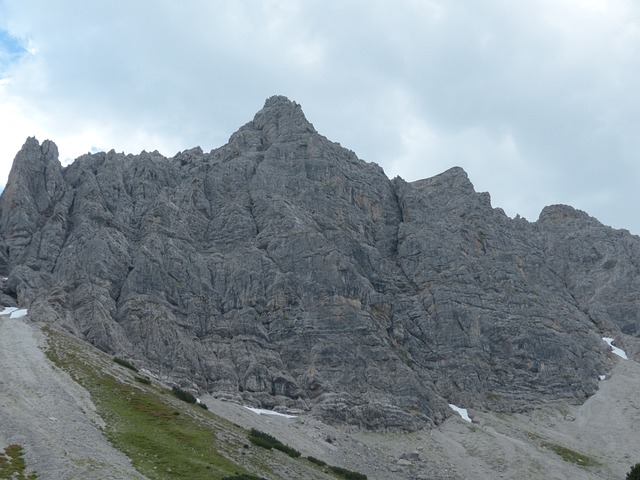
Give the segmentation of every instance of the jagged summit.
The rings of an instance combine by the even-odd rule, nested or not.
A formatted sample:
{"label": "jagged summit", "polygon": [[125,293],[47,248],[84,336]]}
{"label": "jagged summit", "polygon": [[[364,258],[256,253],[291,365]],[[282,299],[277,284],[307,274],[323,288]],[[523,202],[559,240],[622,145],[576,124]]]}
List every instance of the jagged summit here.
{"label": "jagged summit", "polygon": [[539,216],[537,223],[542,224],[550,222],[569,222],[574,221],[578,224],[582,224],[584,225],[594,223],[601,225],[596,219],[588,215],[585,211],[579,210],[567,205],[556,204],[544,207]]}
{"label": "jagged summit", "polygon": [[258,128],[264,128],[271,123],[277,123],[282,130],[287,129],[311,133],[317,133],[315,129],[305,116],[300,105],[287,99],[286,97],[278,96],[269,98],[265,103],[265,105],[254,117],[253,124]]}
{"label": "jagged summit", "polygon": [[229,143],[207,154],[196,147],[168,159],[155,152],[124,156],[114,151],[83,156],[62,170],[53,143],[29,139],[16,158],[9,183],[0,199],[0,274],[0,298],[5,305],[19,304],[108,352],[125,357],[174,382],[252,406],[307,411],[329,422],[349,423],[369,428],[413,429],[439,422],[451,414],[449,403],[469,408],[514,411],[557,398],[583,400],[598,388],[598,376],[608,371],[612,362],[601,336],[614,337],[632,358],[640,352],[640,279],[636,267],[640,253],[640,239],[573,215],[574,221],[533,223],[511,219],[490,205],[488,194],[476,193],[465,171],[456,167],[435,177],[412,183],[388,179],[381,169],[318,134],[295,102],[272,96],[252,120],[232,135]]}
{"label": "jagged summit", "polygon": [[231,143],[241,137],[244,144],[258,144],[262,148],[279,141],[292,141],[309,134],[317,134],[316,130],[306,118],[300,105],[282,96],[273,96],[266,100],[264,107],[256,113],[253,120],[243,127],[231,137]]}
{"label": "jagged summit", "polygon": [[[58,159],[58,149],[55,143],[50,140],[43,141],[41,146],[36,137],[28,137],[20,150],[15,157],[12,167],[12,172],[15,171],[14,175],[28,175],[42,170],[43,163],[45,169],[55,169],[59,167],[60,163]],[[13,183],[9,179],[8,184]]]}
{"label": "jagged summit", "polygon": [[[3,200],[0,204],[0,220],[3,224],[2,228],[12,231],[19,236],[24,229],[28,231],[36,229],[41,222],[41,216],[50,213],[53,204],[59,200],[57,193],[64,182],[62,176],[57,147],[51,140],[45,140],[41,145],[35,137],[28,137],[15,158],[9,176],[8,181],[2,196]],[[19,208],[19,216],[14,215],[14,208]],[[2,256],[0,252],[0,265],[2,262]]]}
{"label": "jagged summit", "polygon": [[[275,95],[266,99],[264,106],[260,111],[264,113],[279,116],[283,114],[288,115],[302,113],[301,105],[296,102],[291,100],[285,96],[279,95]],[[303,118],[304,114],[302,114]]]}
{"label": "jagged summit", "polygon": [[268,109],[286,107],[300,107],[296,102],[291,100],[287,97],[283,95],[273,95],[265,100],[265,103],[263,109]]}
{"label": "jagged summit", "polygon": [[460,193],[475,193],[475,189],[466,172],[462,167],[455,166],[436,176],[411,182],[416,188],[423,189],[446,187]]}

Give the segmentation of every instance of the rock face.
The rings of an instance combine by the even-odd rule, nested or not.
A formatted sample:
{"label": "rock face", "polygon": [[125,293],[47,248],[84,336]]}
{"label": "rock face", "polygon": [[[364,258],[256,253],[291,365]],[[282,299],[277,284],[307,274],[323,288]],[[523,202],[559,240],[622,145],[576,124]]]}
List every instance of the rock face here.
{"label": "rock face", "polygon": [[355,154],[319,135],[296,104],[283,97],[271,97],[251,121],[237,131],[224,146],[205,154],[199,147],[167,159],[156,152],[125,156],[112,151],[83,156],[62,169],[54,143],[29,138],[17,156],[0,204],[0,273],[9,278],[2,284],[3,301],[35,309],[96,346],[180,382],[194,382],[201,390],[267,408],[282,407],[304,409],[326,420],[374,428],[412,429],[440,422],[451,413],[447,403],[473,408],[512,411],[557,398],[582,400],[597,390],[598,375],[606,372],[612,360],[602,335],[612,336],[633,356],[640,352],[640,238],[605,226],[586,214],[566,206],[547,206],[536,223],[507,217],[500,209],[492,209],[488,194],[476,193],[464,170],[455,167],[435,177],[411,183],[386,177],[381,167],[358,160]]}

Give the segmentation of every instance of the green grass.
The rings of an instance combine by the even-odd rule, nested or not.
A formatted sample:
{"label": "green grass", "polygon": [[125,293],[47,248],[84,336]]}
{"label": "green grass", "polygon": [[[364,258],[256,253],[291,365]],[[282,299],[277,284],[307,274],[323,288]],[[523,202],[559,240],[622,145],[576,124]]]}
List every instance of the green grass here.
{"label": "green grass", "polygon": [[[45,328],[49,338],[48,357],[59,367],[71,375],[75,381],[88,390],[99,414],[106,424],[103,432],[114,447],[127,455],[136,469],[151,480],[187,479],[200,480],[263,480],[260,474],[279,479],[278,470],[289,462],[300,462],[310,470],[308,478],[314,477],[313,470],[350,480],[365,480],[366,475],[326,464],[320,460],[310,457],[308,462],[298,459],[301,453],[272,436],[254,429],[248,432],[230,422],[205,411],[207,405],[186,403],[180,394],[159,385],[138,374],[114,367],[112,358],[88,346],[81,341],[64,333]],[[273,457],[276,449],[286,453],[291,459]],[[252,448],[246,443],[247,434],[252,444],[265,448]],[[36,477],[16,477],[21,479],[30,480]]]}
{"label": "green grass", "polygon": [[566,447],[560,445],[554,444],[544,444],[543,446],[550,449],[566,461],[572,463],[585,467],[598,465],[599,463],[593,459],[589,457],[574,451]]}
{"label": "green grass", "polygon": [[38,478],[38,474],[33,473],[26,475],[26,463],[23,457],[23,447],[17,444],[13,444],[6,447],[4,451],[0,451],[0,479],[29,480],[34,480]]}
{"label": "green grass", "polygon": [[[178,407],[158,388],[136,384],[133,375],[131,384],[105,373],[105,368],[93,364],[73,349],[73,342],[65,340],[60,334],[49,330],[50,348],[47,354],[54,363],[71,374],[75,380],[89,391],[99,413],[106,423],[105,435],[116,448],[129,456],[135,468],[150,479],[219,479],[235,475],[251,475],[244,468],[222,455],[214,446],[220,444],[213,429],[196,420],[197,416],[191,410],[196,407],[182,403]],[[181,415],[180,409],[186,410]]]}

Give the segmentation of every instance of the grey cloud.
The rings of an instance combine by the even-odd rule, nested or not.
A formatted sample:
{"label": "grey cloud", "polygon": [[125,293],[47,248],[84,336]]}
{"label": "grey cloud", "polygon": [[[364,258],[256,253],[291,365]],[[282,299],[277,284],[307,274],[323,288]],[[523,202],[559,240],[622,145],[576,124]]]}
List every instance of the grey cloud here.
{"label": "grey cloud", "polygon": [[[52,133],[92,125],[109,131],[121,144],[104,146],[126,151],[130,132],[148,132],[176,151],[199,144],[206,149],[216,147],[259,109],[267,96],[281,93],[301,103],[307,115],[321,133],[355,151],[361,158],[381,164],[390,176],[399,174],[410,180],[435,174],[455,164],[465,167],[478,190],[489,190],[496,205],[534,220],[544,204],[562,202],[587,210],[605,223],[640,233],[640,224],[634,213],[640,176],[636,160],[639,101],[636,86],[640,76],[640,27],[640,14],[634,4],[622,0],[573,6],[568,2],[461,2],[408,0],[391,4],[382,1],[326,2],[126,2],[94,3],[67,1],[49,7],[28,2],[5,2],[6,27],[15,35],[29,36],[41,47],[33,63],[15,71],[9,94],[47,113]],[[19,82],[36,66],[46,82]],[[609,10],[593,13],[586,7],[592,4]]]}

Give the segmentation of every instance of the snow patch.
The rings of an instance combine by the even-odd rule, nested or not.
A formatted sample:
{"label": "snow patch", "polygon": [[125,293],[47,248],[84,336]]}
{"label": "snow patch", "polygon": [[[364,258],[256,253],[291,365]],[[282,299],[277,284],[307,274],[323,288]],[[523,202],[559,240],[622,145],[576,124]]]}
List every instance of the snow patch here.
{"label": "snow patch", "polygon": [[612,353],[619,356],[624,359],[628,359],[628,358],[625,352],[621,349],[613,345],[614,339],[609,337],[602,337],[602,340],[606,342],[612,349]]}
{"label": "snow patch", "polygon": [[268,415],[279,416],[287,418],[295,418],[298,416],[294,415],[284,414],[279,412],[275,412],[275,411],[258,408],[246,406],[243,407],[255,413],[263,415]]}
{"label": "snow patch", "polygon": [[4,310],[0,312],[0,315],[4,316],[9,315],[9,319],[14,319],[21,318],[27,315],[28,312],[27,309],[20,309],[16,307],[4,307],[3,306]]}
{"label": "snow patch", "polygon": [[467,409],[459,407],[453,404],[449,404],[449,407],[455,411],[460,415],[462,419],[468,422],[472,422],[472,421],[468,415],[468,413]]}
{"label": "snow patch", "polygon": [[606,375],[599,375],[599,380],[601,380],[601,381],[606,379]]}
{"label": "snow patch", "polygon": [[21,318],[27,315],[28,312],[27,309],[20,309],[13,311],[10,315],[10,319],[14,319]]}

